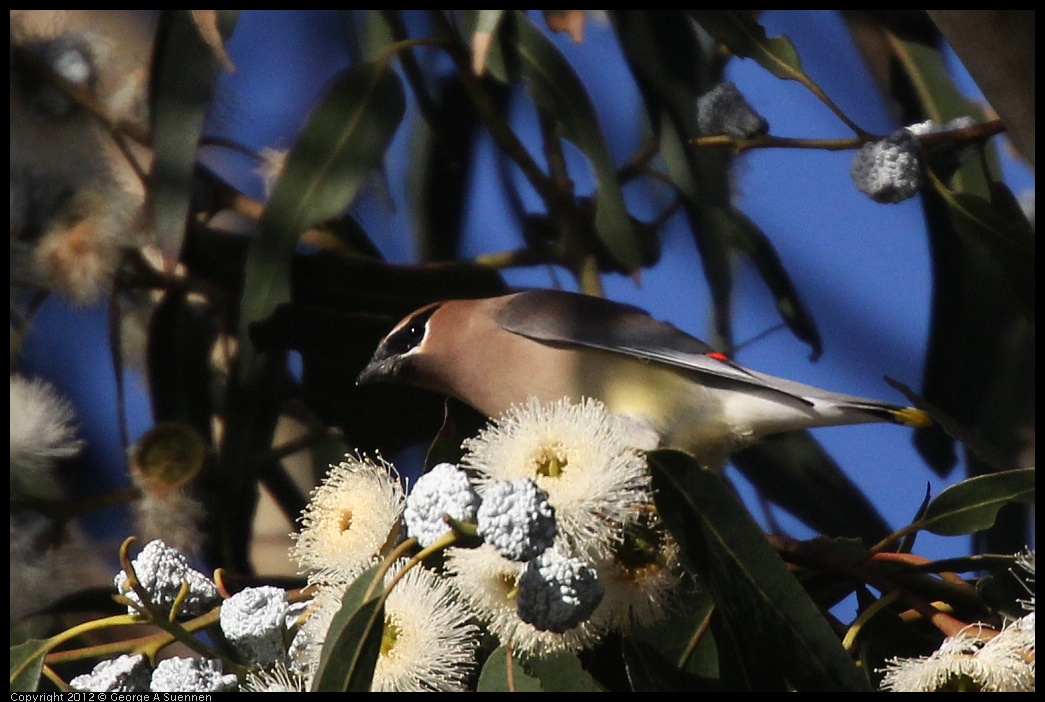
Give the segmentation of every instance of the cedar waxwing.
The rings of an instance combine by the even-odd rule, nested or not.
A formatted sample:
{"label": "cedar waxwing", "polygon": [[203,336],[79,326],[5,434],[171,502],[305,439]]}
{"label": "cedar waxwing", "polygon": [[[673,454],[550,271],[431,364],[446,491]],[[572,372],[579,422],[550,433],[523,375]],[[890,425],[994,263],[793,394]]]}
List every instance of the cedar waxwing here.
{"label": "cedar waxwing", "polygon": [[401,321],[382,341],[356,383],[384,380],[400,381],[458,398],[491,418],[534,396],[543,402],[591,397],[602,401],[610,412],[632,418],[658,435],[662,446],[686,450],[705,466],[721,468],[730,454],[769,434],[812,427],[888,421],[918,428],[932,423],[921,410],[828,391],[750,370],[728,360],[707,344],[633,306],[581,294],[552,290],[535,290],[495,298],[438,302],[421,308]]}

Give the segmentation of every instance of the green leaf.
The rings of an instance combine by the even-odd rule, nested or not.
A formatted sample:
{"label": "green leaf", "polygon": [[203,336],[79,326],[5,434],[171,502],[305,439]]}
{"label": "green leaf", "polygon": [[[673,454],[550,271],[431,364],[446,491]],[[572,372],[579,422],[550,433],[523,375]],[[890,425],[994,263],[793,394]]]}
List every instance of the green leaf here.
{"label": "green leaf", "polygon": [[777,78],[804,81],[805,75],[795,48],[786,36],[768,38],[764,28],[751,16],[750,11],[712,11],[690,10],[691,14],[701,26],[719,42],[725,45],[734,54],[743,58],[751,58]]}
{"label": "green leaf", "polygon": [[543,692],[601,692],[605,691],[583,667],[575,654],[567,652],[560,652],[546,655],[535,659],[527,659],[523,665],[533,677],[539,681]]}
{"label": "green leaf", "polygon": [[44,657],[48,651],[47,642],[40,640],[29,640],[10,648],[10,692],[36,692],[42,669]]}
{"label": "green leaf", "polygon": [[[153,77],[153,160],[148,187],[154,220],[153,224],[160,247],[171,260],[176,260],[180,254],[187,224],[192,193],[192,180],[196,165],[196,150],[221,65],[212,48],[204,38],[188,10],[169,11],[158,47]],[[220,10],[215,25],[226,39],[231,33],[238,17],[238,10]]]}
{"label": "green leaf", "polygon": [[380,651],[384,627],[384,592],[381,582],[380,566],[374,566],[354,581],[343,596],[341,608],[333,617],[325,639],[318,667],[312,685],[312,692],[370,691],[373,674]]}
{"label": "green leaf", "polygon": [[701,469],[692,457],[675,451],[656,451],[649,454],[656,505],[680,545],[683,561],[692,571],[699,574],[715,602],[716,642],[720,631],[727,640],[731,638],[742,655],[734,658],[731,664],[742,669],[722,677],[743,677],[756,687],[763,680],[784,679],[797,690],[819,691],[838,690],[869,691],[868,681],[856,667],[821,612],[770,545],[735,494],[720,477]]}
{"label": "green leaf", "polygon": [[790,277],[773,245],[760,228],[744,214],[731,207],[726,213],[729,219],[729,228],[735,246],[746,254],[755,265],[761,277],[773,294],[778,312],[787,326],[797,338],[809,344],[811,351],[811,360],[816,360],[822,352],[822,342],[814,320],[802,301]]}
{"label": "green leaf", "polygon": [[1032,502],[1035,494],[1035,468],[1026,468],[970,478],[949,487],[930,503],[920,524],[930,532],[941,535],[958,535],[972,533],[990,528],[994,524],[998,511],[1009,502]]}
{"label": "green leaf", "polygon": [[355,198],[367,175],[379,165],[402,119],[405,109],[405,98],[398,78],[385,62],[369,62],[350,67],[334,80],[288,154],[283,174],[275,186],[260,223],[261,231],[247,257],[241,330],[253,322],[266,318],[277,305],[288,300],[290,295],[290,261],[300,236],[308,227],[342,213]]}
{"label": "green leaf", "polygon": [[622,639],[622,652],[629,680],[634,691],[705,690],[722,689],[718,679],[719,663],[717,646],[708,625],[714,610],[714,603],[706,589],[695,582],[684,579],[677,587],[676,596],[678,601],[671,608],[670,615],[647,627],[637,630]]}
{"label": "green leaf", "polygon": [[538,692],[542,691],[540,680],[528,674],[518,660],[513,656],[511,660],[512,670],[512,684],[509,686],[508,673],[508,653],[506,647],[499,647],[489,656],[484,665],[477,686],[477,692]]}
{"label": "green leaf", "polygon": [[[616,169],[599,125],[593,104],[584,86],[569,63],[548,39],[521,11],[513,14],[512,32],[501,31],[490,53],[487,66],[491,75],[504,83],[512,83],[519,78],[525,80],[529,91],[535,102],[555,118],[561,127],[563,135],[584,153],[592,167],[598,186],[594,222],[597,235],[614,259],[627,271],[637,270],[642,265],[642,252],[626,207]],[[509,71],[508,65],[517,66],[518,76]]]}
{"label": "green leaf", "polygon": [[732,353],[732,238],[729,232],[729,219],[721,214],[731,209],[729,168],[732,158],[729,152],[693,149],[687,141],[698,135],[696,101],[718,78],[711,74],[713,66],[699,44],[695,28],[685,12],[658,10],[653,11],[625,10],[611,14],[627,62],[643,95],[651,128],[659,140],[659,153],[672,183],[679,193],[698,251],[713,302],[714,326],[712,345],[728,353]]}

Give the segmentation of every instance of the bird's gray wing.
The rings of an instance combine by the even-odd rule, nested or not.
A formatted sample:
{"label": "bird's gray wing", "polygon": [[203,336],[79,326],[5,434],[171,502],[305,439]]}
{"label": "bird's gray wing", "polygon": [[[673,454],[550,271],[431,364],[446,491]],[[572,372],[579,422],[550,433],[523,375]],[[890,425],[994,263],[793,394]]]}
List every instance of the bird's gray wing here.
{"label": "bird's gray wing", "polygon": [[498,314],[498,322],[505,330],[539,341],[555,344],[575,344],[630,355],[643,360],[660,362],[713,377],[737,382],[766,391],[777,392],[808,405],[813,404],[795,390],[806,387],[794,382],[789,389],[778,385],[773,377],[754,373],[716,353],[713,347],[666,322],[655,320],[640,308],[596,297],[558,290],[533,290],[514,295]]}

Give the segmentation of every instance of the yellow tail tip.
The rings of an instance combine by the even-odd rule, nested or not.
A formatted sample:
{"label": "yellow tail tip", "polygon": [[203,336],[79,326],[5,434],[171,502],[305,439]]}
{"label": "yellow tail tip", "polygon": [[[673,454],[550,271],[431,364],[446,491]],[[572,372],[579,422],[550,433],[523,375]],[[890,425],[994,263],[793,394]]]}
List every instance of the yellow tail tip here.
{"label": "yellow tail tip", "polygon": [[912,407],[908,407],[892,411],[893,418],[898,423],[909,427],[920,428],[930,426],[934,423],[929,415],[923,411]]}

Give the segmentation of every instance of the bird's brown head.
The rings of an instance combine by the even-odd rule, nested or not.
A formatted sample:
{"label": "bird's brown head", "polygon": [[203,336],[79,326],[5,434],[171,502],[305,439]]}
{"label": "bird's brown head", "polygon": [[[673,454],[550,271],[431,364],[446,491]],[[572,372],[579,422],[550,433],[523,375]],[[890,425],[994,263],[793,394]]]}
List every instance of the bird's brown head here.
{"label": "bird's brown head", "polygon": [[409,382],[414,359],[422,353],[425,340],[429,333],[429,322],[444,303],[433,303],[417,310],[403,319],[382,339],[366,367],[361,371],[356,380],[357,385],[400,379]]}

